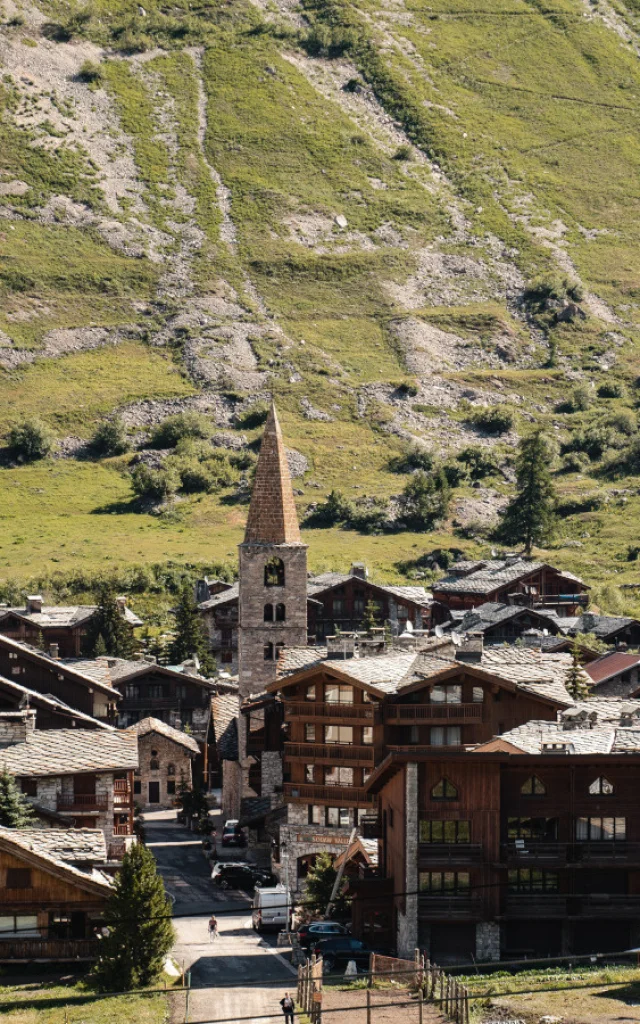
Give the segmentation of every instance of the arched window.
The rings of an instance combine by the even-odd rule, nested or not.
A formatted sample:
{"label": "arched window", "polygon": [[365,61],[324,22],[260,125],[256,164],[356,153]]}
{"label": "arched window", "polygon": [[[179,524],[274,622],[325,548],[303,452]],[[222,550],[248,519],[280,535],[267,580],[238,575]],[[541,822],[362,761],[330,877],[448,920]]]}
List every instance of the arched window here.
{"label": "arched window", "polygon": [[284,603],[280,603],[276,605],[275,612],[275,617],[276,621],[281,622],[285,621],[286,613],[286,609]]}
{"label": "arched window", "polygon": [[169,763],[167,766],[167,775],[170,776],[175,776],[176,772],[174,763]]}
{"label": "arched window", "polygon": [[536,776],[530,776],[522,785],[520,791],[522,795],[535,796],[541,796],[546,794],[546,787],[542,781]]}
{"label": "arched window", "polygon": [[456,800],[458,797],[458,790],[448,779],[443,778],[431,789],[431,797],[435,800]]}
{"label": "arched window", "polygon": [[264,604],[264,622],[273,622],[273,604]]}
{"label": "arched window", "polygon": [[274,648],[272,643],[265,644],[263,649],[264,661],[273,661],[273,652]]}
{"label": "arched window", "polygon": [[284,563],[281,559],[274,556],[265,564],[264,575],[264,584],[266,587],[279,586],[284,586],[285,582],[285,568]]}
{"label": "arched window", "polygon": [[150,770],[155,771],[159,770],[160,766],[159,759],[156,757],[152,757],[150,760]]}
{"label": "arched window", "polygon": [[285,646],[284,642],[277,642],[275,649],[275,660],[277,661],[284,650]]}
{"label": "arched window", "polygon": [[597,778],[589,785],[588,790],[590,795],[597,795],[601,796],[606,795],[614,795],[614,787],[603,775]]}

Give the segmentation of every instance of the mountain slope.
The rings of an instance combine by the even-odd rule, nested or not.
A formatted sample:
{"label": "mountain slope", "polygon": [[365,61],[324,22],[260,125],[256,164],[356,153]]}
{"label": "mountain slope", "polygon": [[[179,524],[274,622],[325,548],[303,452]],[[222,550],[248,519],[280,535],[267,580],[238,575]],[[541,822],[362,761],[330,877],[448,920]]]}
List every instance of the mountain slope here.
{"label": "mountain slope", "polygon": [[[220,453],[247,449],[259,434],[261,404],[273,392],[294,458],[300,512],[336,486],[353,499],[387,498],[400,493],[408,477],[391,469],[410,445],[419,442],[446,460],[472,445],[496,455],[483,480],[462,479],[455,491],[451,521],[435,534],[385,533],[376,538],[334,528],[309,531],[312,565],[342,564],[355,552],[384,571],[440,546],[482,551],[513,478],[511,459],[518,435],[540,422],[564,451],[590,454],[557,464],[563,514],[554,560],[599,582],[636,583],[635,563],[626,561],[639,511],[636,406],[639,251],[638,40],[634,8],[575,0],[497,0],[481,8],[467,0],[317,0],[186,4],[110,2],[16,5],[6,0],[0,39],[0,295],[1,427],[37,412],[59,437],[53,459],[0,469],[1,552],[10,575],[148,561],[233,559],[245,512],[243,479],[151,511],[134,502],[128,466],[134,455],[87,462],[86,442],[103,416],[117,410],[139,449],[154,426],[179,409],[208,415]],[[512,426],[500,435],[485,430],[477,412],[496,406],[512,414]]]}

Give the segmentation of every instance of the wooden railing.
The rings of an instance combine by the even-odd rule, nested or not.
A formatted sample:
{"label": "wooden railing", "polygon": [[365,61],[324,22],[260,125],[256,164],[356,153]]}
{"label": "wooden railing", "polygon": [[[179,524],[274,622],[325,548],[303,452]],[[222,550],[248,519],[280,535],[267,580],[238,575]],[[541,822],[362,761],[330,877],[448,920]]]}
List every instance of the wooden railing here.
{"label": "wooden railing", "polygon": [[378,719],[378,708],[372,704],[349,704],[311,701],[303,702],[283,701],[285,720],[298,719],[310,720],[317,719],[335,719],[345,723],[352,719],[359,721],[365,721],[372,722]]}
{"label": "wooden railing", "polygon": [[114,779],[114,794],[120,794],[124,793],[129,795],[131,791],[129,781],[126,779]]}
{"label": "wooden railing", "polygon": [[283,788],[284,792],[285,802],[289,800],[299,800],[305,802],[322,801],[331,805],[343,807],[347,806],[370,805],[375,803],[375,797],[368,793],[362,788],[289,783],[285,783]]}
{"label": "wooden railing", "polygon": [[129,825],[117,824],[113,826],[113,836],[127,836],[133,834],[132,829]]}
{"label": "wooden railing", "polygon": [[459,862],[479,862],[482,858],[482,845],[469,843],[438,843],[420,842],[419,847],[419,860],[423,862],[428,861],[432,863]]}
{"label": "wooden railing", "polygon": [[482,720],[483,703],[435,704],[393,704],[385,707],[385,722],[390,723],[403,724],[408,723],[434,721],[448,721],[463,722],[467,720],[474,722]]}
{"label": "wooden railing", "polygon": [[303,759],[312,762],[328,762],[332,764],[347,764],[373,766],[375,762],[375,749],[371,746],[361,746],[337,744],[285,743],[284,748],[285,758]]}
{"label": "wooden railing", "polygon": [[94,939],[74,940],[35,939],[19,939],[0,937],[0,962],[24,960],[42,960],[61,961],[94,960],[98,958],[99,941]]}
{"label": "wooden railing", "polygon": [[[37,887],[29,888],[0,888],[0,907],[23,905],[40,906],[52,903],[56,898],[49,889]],[[69,888],[70,897],[65,897],[65,901],[81,900],[85,898],[80,890],[73,890]]]}
{"label": "wooden railing", "polygon": [[108,798],[106,794],[58,794],[57,799],[57,810],[62,811],[106,811],[108,808]]}
{"label": "wooden railing", "polygon": [[416,756],[431,755],[439,751],[464,752],[465,748],[464,743],[449,745],[420,745],[416,744],[394,745],[387,745],[385,749],[389,752],[393,754]]}
{"label": "wooden railing", "polygon": [[567,910],[567,894],[540,892],[532,892],[530,893],[512,893],[507,896],[506,905],[507,915],[512,917],[517,916],[541,918],[550,917],[565,917]]}
{"label": "wooden railing", "polygon": [[448,919],[466,917],[475,917],[481,914],[482,906],[480,897],[476,894],[435,894],[426,892],[419,894],[418,902],[419,916],[440,917]]}

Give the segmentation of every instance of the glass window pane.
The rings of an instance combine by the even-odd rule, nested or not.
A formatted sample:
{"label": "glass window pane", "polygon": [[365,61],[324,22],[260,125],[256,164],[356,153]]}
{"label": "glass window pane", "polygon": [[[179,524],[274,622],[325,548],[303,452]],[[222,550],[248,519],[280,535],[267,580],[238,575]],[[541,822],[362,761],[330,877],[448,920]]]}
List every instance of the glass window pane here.
{"label": "glass window pane", "polygon": [[339,808],[329,807],[326,810],[326,816],[327,824],[333,827],[337,827],[339,823]]}
{"label": "glass window pane", "polygon": [[441,891],[443,886],[443,878],[441,872],[434,872],[430,873],[430,880],[431,878],[430,886],[432,891]]}
{"label": "glass window pane", "polygon": [[445,686],[441,685],[434,685],[431,690],[430,697],[431,703],[444,703],[446,698]]}
{"label": "glass window pane", "polygon": [[443,827],[443,838],[445,843],[454,843],[456,839],[456,821],[446,821],[442,823]]}
{"label": "glass window pane", "polygon": [[438,726],[430,728],[430,739],[431,745],[437,746],[444,745],[445,741],[445,729],[441,726]]}
{"label": "glass window pane", "polygon": [[305,695],[307,700],[315,700],[316,696],[316,691],[315,684],[307,686]]}
{"label": "glass window pane", "polygon": [[373,743],[373,727],[369,726],[362,727],[362,744],[369,745]]}
{"label": "glass window pane", "polygon": [[459,872],[457,878],[457,885],[458,891],[462,891],[470,889],[470,877],[469,873],[465,872]]}
{"label": "glass window pane", "polygon": [[20,936],[39,935],[38,922],[37,915],[19,915],[16,919],[16,931]]}
{"label": "glass window pane", "polygon": [[8,916],[0,916],[0,934],[15,933],[15,918],[12,914]]}
{"label": "glass window pane", "polygon": [[339,703],[339,689],[338,685],[325,686],[325,701],[328,703]]}
{"label": "glass window pane", "polygon": [[456,877],[455,873],[451,872],[444,872],[444,878],[443,887],[445,891],[450,892],[455,890]]}
{"label": "glass window pane", "polygon": [[422,819],[419,823],[419,836],[420,842],[431,842],[431,827],[432,823],[430,821]]}
{"label": "glass window pane", "polygon": [[458,842],[465,843],[470,843],[470,821],[458,821]]}
{"label": "glass window pane", "polygon": [[460,745],[461,741],[461,726],[448,726],[447,729],[447,734],[446,741],[448,745]]}
{"label": "glass window pane", "polygon": [[340,685],[339,692],[340,702],[349,704],[353,702],[353,688],[348,685]]}
{"label": "glass window pane", "polygon": [[611,842],[614,838],[615,823],[613,818],[606,817],[601,819],[602,838]]}
{"label": "glass window pane", "polygon": [[324,732],[324,738],[326,743],[337,743],[339,738],[339,727],[335,725],[326,725]]}
{"label": "glass window pane", "polygon": [[453,684],[445,686],[446,696],[446,703],[461,703],[462,699],[462,686],[458,684]]}
{"label": "glass window pane", "polygon": [[315,742],[316,735],[315,730],[315,724],[305,724],[305,740],[308,742]]}
{"label": "glass window pane", "polygon": [[626,840],[626,819],[623,817],[616,817],[615,820],[615,840]]}
{"label": "glass window pane", "polygon": [[419,877],[419,887],[421,891],[428,891],[430,888],[430,874],[427,872],[420,872]]}
{"label": "glass window pane", "polygon": [[579,841],[587,841],[589,837],[589,823],[587,818],[579,817],[576,822],[576,839]]}
{"label": "glass window pane", "polygon": [[482,703],[484,699],[484,691],[483,687],[474,686],[472,693],[472,699],[473,703]]}
{"label": "glass window pane", "polygon": [[348,809],[344,808],[340,808],[339,813],[339,822],[341,827],[347,827],[349,824],[349,813]]}

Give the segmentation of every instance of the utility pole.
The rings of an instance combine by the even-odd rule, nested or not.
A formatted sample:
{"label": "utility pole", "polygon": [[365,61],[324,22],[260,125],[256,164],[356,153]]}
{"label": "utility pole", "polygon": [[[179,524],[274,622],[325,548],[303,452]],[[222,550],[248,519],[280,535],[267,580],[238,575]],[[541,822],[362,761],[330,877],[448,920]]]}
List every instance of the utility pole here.
{"label": "utility pole", "polygon": [[[325,918],[329,918],[333,905],[337,896],[344,872],[346,864],[346,859],[345,859],[338,870],[336,878],[333,887],[330,899],[325,912]],[[347,851],[356,839],[357,829],[354,827],[351,832]]]}

